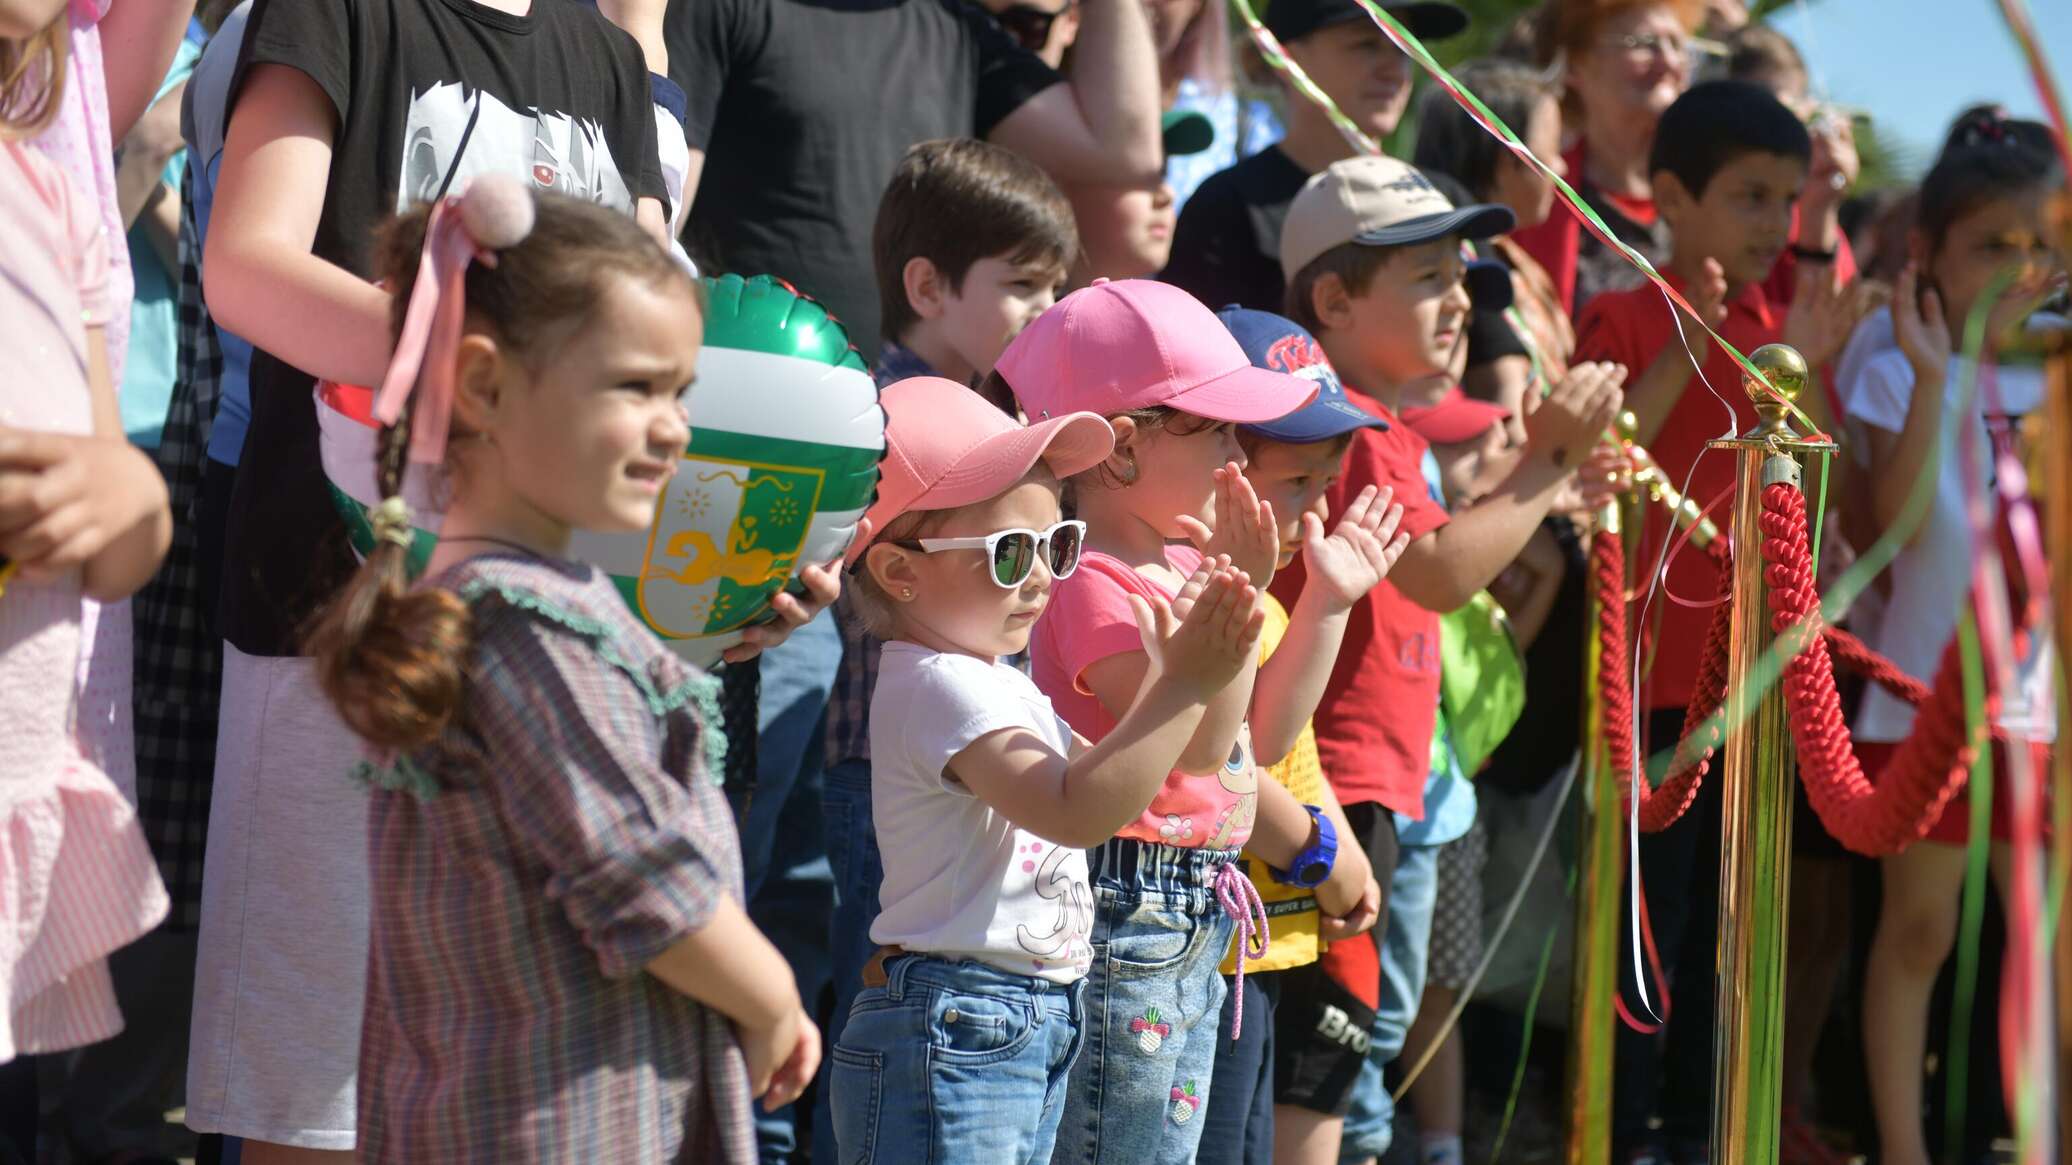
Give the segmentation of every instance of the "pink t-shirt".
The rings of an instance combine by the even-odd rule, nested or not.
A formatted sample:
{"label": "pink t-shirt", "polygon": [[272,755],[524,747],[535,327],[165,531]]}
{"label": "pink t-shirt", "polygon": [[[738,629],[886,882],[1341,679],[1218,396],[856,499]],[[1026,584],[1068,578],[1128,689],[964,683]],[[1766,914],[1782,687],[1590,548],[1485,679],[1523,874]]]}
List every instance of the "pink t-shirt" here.
{"label": "pink t-shirt", "polygon": [[[1084,671],[1095,663],[1117,654],[1142,651],[1142,642],[1128,596],[1172,598],[1172,593],[1113,556],[1086,550],[1076,573],[1055,585],[1048,608],[1037,624],[1030,643],[1033,678],[1061,716],[1088,741],[1100,741],[1117,721],[1083,683]],[[1256,813],[1258,778],[1247,727],[1242,729],[1229,761],[1212,777],[1173,771],[1147,809],[1116,836],[1185,848],[1236,849],[1250,838]],[[1191,574],[1201,562],[1200,552],[1188,547],[1170,547],[1167,562],[1182,575]]]}

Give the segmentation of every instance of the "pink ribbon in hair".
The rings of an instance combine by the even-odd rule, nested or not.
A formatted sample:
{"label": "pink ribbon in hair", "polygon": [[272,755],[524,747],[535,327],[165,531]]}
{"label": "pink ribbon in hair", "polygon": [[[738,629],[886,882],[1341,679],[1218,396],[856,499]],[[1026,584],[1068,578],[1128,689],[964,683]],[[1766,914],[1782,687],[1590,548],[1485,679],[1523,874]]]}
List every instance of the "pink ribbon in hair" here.
{"label": "pink ribbon in hair", "polygon": [[469,264],[475,260],[494,267],[496,254],[478,246],[465,225],[459,194],[442,199],[431,213],[417,277],[391,362],[374,400],[374,418],[385,427],[396,424],[414,391],[419,394],[413,422],[408,461],[417,464],[440,464],[444,458],[453,407],[455,362],[465,310],[464,281]]}

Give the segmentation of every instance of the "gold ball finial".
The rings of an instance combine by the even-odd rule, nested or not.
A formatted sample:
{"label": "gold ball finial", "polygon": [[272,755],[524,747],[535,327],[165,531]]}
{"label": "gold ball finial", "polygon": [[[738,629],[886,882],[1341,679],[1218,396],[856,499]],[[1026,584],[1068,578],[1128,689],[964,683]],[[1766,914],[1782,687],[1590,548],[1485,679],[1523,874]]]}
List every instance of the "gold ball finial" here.
{"label": "gold ball finial", "polygon": [[[1808,365],[1801,353],[1794,348],[1779,342],[1758,347],[1749,357],[1750,361],[1763,375],[1787,404],[1795,403],[1806,387],[1809,377]],[[1744,387],[1753,402],[1759,405],[1772,403],[1760,382],[1744,376]]]}
{"label": "gold ball finial", "polygon": [[1616,418],[1614,424],[1615,430],[1622,442],[1630,444],[1637,439],[1638,429],[1638,420],[1636,414],[1630,409],[1621,411]]}

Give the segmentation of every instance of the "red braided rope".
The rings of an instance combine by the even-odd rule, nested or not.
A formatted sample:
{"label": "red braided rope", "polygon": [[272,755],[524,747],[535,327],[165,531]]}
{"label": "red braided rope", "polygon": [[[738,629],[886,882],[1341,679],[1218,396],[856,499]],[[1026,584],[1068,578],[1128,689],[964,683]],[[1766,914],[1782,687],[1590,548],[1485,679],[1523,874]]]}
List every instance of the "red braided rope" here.
{"label": "red braided rope", "polygon": [[[1599,679],[1603,702],[1602,722],[1608,756],[1626,803],[1632,803],[1631,776],[1635,768],[1631,680],[1627,657],[1628,648],[1624,543],[1618,534],[1600,531],[1593,535],[1591,549],[1592,580],[1599,609],[1598,631]],[[1674,767],[1662,784],[1641,794],[1638,812],[1640,830],[1657,833],[1674,823],[1694,802],[1711,759],[1721,744],[1721,735],[1715,727],[1694,759],[1693,734],[1706,724],[1724,699],[1731,606],[1724,602],[1717,606],[1701,660],[1698,682],[1687,707],[1682,739],[1678,743]],[[1731,574],[1722,571],[1723,589],[1731,586]]]}
{"label": "red braided rope", "polygon": [[1811,804],[1828,831],[1852,851],[1872,857],[1894,853],[1921,839],[1964,783],[1980,742],[1967,739],[1960,655],[1955,640],[1947,647],[1911,733],[1873,787],[1856,760],[1835,689],[1828,636],[1808,633],[1822,630],[1806,530],[1805,499],[1798,489],[1779,482],[1763,489],[1760,521],[1764,576],[1775,635],[1806,643],[1786,664],[1783,686],[1792,733]]}

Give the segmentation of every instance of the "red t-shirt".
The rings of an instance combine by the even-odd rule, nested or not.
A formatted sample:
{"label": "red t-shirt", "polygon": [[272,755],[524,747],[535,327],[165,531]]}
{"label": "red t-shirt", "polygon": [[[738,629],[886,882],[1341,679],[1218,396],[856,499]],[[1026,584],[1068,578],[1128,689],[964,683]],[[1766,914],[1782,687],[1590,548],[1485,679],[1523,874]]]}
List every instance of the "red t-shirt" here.
{"label": "red t-shirt", "polygon": [[[1648,449],[1671,483],[1700,505],[1707,505],[1735,484],[1735,456],[1729,451],[1707,450],[1707,441],[1726,435],[1730,423],[1721,398],[1732,405],[1735,433],[1752,425],[1756,417],[1742,388],[1740,366],[1697,327],[1685,324],[1691,350],[1704,356],[1703,381],[1695,373]],[[1578,323],[1577,361],[1615,361],[1629,368],[1629,386],[1641,376],[1665,346],[1681,348],[1672,308],[1659,289],[1649,285],[1627,291],[1602,293],[1587,304]],[[1690,608],[1658,593],[1647,615],[1652,643],[1659,645],[1640,702],[1645,709],[1681,708],[1690,697],[1712,612],[1710,608]],[[1727,302],[1727,319],[1715,330],[1744,355],[1780,337],[1782,320],[1759,285],[1749,285]],[[1685,544],[1669,566],[1667,590],[1686,600],[1708,602],[1717,596],[1719,573],[1705,552]],[[1665,537],[1674,537],[1665,514],[1651,514],[1636,563],[1642,583],[1660,559]],[[1712,513],[1723,530],[1731,515],[1728,501]],[[1669,275],[1670,284],[1682,292],[1682,282]]]}
{"label": "red t-shirt", "polygon": [[[1333,672],[1313,719],[1319,760],[1341,804],[1379,803],[1386,808],[1421,820],[1439,697],[1438,615],[1412,602],[1386,580],[1353,607]],[[1350,403],[1390,421],[1389,430],[1361,429],[1345,455],[1341,478],[1327,497],[1332,523],[1361,489],[1370,484],[1394,489],[1394,500],[1405,507],[1400,530],[1414,540],[1447,524],[1447,512],[1431,498],[1421,465],[1429,445],[1379,403],[1347,387]],[[1305,581],[1304,564],[1299,557],[1277,574],[1270,590],[1292,611]]]}

